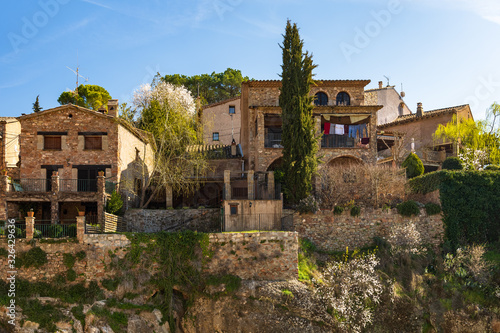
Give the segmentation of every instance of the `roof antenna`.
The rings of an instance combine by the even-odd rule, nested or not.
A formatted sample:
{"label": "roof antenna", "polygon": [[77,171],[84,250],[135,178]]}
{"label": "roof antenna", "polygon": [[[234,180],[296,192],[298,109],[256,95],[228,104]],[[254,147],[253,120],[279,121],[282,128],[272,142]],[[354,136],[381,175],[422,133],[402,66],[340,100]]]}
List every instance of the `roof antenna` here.
{"label": "roof antenna", "polygon": [[390,86],[389,82],[390,78],[384,75],[384,76],[387,80],[387,86],[389,87]]}
{"label": "roof antenna", "polygon": [[78,95],[79,77],[85,79],[85,82],[88,82],[88,78],[86,78],[83,76],[79,74],[78,54],[78,49],[77,51],[77,64],[76,71],[67,66],[66,67],[74,73],[76,74],[76,88],[74,92],[75,97],[77,95]]}
{"label": "roof antenna", "polygon": [[403,85],[401,82],[401,94],[400,92],[401,97],[405,98],[403,97],[405,97],[405,92],[403,90]]}

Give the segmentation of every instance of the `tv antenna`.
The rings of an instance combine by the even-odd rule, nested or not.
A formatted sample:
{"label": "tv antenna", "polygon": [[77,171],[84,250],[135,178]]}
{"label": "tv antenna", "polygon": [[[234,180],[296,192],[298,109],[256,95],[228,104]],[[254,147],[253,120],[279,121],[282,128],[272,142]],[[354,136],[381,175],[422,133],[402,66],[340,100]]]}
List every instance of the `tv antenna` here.
{"label": "tv antenna", "polygon": [[80,76],[82,78],[86,81],[84,82],[88,82],[89,79],[79,74],[78,54],[78,52],[77,51],[77,64],[76,71],[71,68],[67,66],[66,67],[70,70],[75,74],[76,74],[76,87],[74,93],[76,95],[78,95],[79,79]]}
{"label": "tv antenna", "polygon": [[389,84],[390,78],[384,75],[384,76],[387,80],[387,86],[390,86],[390,82]]}

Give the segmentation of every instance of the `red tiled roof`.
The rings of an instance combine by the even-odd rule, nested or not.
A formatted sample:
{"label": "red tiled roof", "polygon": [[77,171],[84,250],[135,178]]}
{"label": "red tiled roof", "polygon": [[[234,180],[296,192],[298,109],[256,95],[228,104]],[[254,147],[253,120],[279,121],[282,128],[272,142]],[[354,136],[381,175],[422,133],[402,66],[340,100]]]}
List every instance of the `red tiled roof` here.
{"label": "red tiled roof", "polygon": [[424,111],[422,117],[417,117],[416,113],[409,114],[400,116],[393,121],[385,124],[379,125],[378,128],[382,128],[389,127],[395,125],[414,121],[422,119],[426,119],[443,114],[452,113],[460,111],[465,108],[469,108],[470,113],[470,109],[468,104],[464,104],[466,105],[462,105],[444,108],[426,111]]}

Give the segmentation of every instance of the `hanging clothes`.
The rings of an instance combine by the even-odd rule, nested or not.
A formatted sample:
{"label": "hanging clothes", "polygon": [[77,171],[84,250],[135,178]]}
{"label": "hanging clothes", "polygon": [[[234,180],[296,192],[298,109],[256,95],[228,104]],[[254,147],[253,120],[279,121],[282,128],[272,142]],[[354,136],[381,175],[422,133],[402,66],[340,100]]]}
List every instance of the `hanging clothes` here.
{"label": "hanging clothes", "polygon": [[344,125],[339,124],[335,124],[334,130],[334,134],[339,135],[344,135]]}
{"label": "hanging clothes", "polygon": [[345,124],[347,125],[344,125],[344,135],[347,135],[349,132],[349,125]]}
{"label": "hanging clothes", "polygon": [[330,131],[330,123],[325,123],[324,126],[324,134],[327,135],[331,133],[329,133]]}

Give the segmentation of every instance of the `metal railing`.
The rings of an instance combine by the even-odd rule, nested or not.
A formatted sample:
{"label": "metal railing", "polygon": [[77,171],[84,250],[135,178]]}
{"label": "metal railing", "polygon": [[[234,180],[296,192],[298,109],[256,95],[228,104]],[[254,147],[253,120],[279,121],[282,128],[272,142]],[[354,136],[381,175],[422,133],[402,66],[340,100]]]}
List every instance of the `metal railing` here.
{"label": "metal railing", "polygon": [[50,179],[38,179],[23,178],[19,179],[14,179],[11,184],[12,190],[18,192],[47,192],[51,191],[52,184]]}
{"label": "metal railing", "polygon": [[50,221],[39,221],[45,223],[38,223],[34,225],[34,231],[33,238],[60,238],[67,237],[72,238],[76,237],[77,231],[76,224],[50,224]]}
{"label": "metal railing", "polygon": [[105,181],[105,193],[108,194],[112,194],[116,189],[116,187],[117,183],[109,181]]}
{"label": "metal railing", "polygon": [[355,145],[356,139],[344,135],[328,134],[327,135],[323,135],[321,141],[321,147],[324,148],[350,148],[355,147]]}
{"label": "metal railing", "polygon": [[282,144],[281,146],[282,136],[282,132],[273,132],[271,133],[267,133],[265,136],[265,140],[264,147],[269,148],[283,148]]}
{"label": "metal railing", "polygon": [[97,179],[60,179],[60,186],[59,190],[62,192],[97,192]]}
{"label": "metal railing", "polygon": [[[25,238],[26,236],[26,225],[23,223],[15,223],[15,233],[14,231],[15,238]],[[0,239],[3,238],[7,238],[7,237],[10,232],[8,231],[7,224],[0,224]]]}

